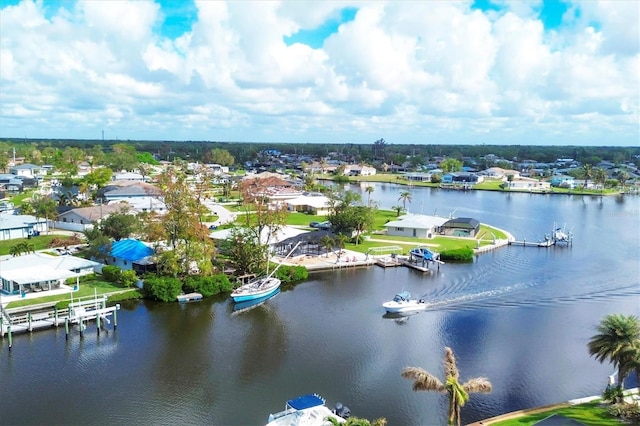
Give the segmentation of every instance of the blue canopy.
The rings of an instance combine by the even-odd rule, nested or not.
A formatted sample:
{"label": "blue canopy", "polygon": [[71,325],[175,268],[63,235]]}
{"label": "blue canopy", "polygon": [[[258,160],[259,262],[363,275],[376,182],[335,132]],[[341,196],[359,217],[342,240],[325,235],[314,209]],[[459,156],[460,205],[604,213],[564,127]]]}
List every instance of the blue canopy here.
{"label": "blue canopy", "polygon": [[321,405],[324,405],[325,401],[323,398],[316,394],[310,394],[304,395],[291,400],[287,401],[287,405],[297,410],[301,410]]}
{"label": "blue canopy", "polygon": [[154,253],[154,250],[138,240],[128,239],[112,242],[110,254],[111,256],[133,262],[144,258]]}

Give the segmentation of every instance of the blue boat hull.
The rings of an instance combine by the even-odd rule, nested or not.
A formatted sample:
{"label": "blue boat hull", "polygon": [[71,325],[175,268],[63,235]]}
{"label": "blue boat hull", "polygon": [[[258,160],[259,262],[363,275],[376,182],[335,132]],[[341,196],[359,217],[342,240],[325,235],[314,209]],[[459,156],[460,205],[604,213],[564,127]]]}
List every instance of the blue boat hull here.
{"label": "blue boat hull", "polygon": [[233,301],[237,303],[242,302],[252,301],[260,299],[269,297],[275,293],[279,290],[279,286],[260,292],[260,291],[248,294],[232,295]]}

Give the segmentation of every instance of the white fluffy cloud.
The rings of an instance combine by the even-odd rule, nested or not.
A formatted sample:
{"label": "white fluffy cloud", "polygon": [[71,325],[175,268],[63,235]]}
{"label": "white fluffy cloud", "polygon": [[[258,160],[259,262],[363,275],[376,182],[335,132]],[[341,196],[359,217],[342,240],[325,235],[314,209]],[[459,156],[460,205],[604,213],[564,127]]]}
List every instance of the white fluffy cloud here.
{"label": "white fluffy cloud", "polygon": [[[237,2],[197,1],[197,19],[178,39],[167,38],[162,32],[163,13],[158,3],[134,1],[69,3],[71,8],[47,11],[41,2],[26,1],[0,10],[0,136],[40,138],[98,138],[103,129],[107,138],[135,139],[324,142],[369,143],[381,137],[395,143],[470,143],[612,145],[639,145],[640,64],[638,19],[640,3],[633,1],[571,2],[560,25],[549,30],[538,16],[542,1],[493,3],[503,8],[485,12],[472,8],[470,2],[337,2]],[[283,39],[337,18],[346,6],[358,9],[353,21],[343,23],[318,49],[301,43],[287,44]]]}

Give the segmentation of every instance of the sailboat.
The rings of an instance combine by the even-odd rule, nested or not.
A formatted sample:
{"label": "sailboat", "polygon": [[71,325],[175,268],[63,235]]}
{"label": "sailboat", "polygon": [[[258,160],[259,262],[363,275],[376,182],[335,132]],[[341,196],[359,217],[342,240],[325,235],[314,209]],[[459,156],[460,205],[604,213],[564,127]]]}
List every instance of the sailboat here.
{"label": "sailboat", "polygon": [[[281,280],[274,276],[273,276],[282,263],[281,262],[271,273],[263,277],[256,278],[245,284],[235,289],[231,294],[231,296],[234,302],[244,302],[259,299],[266,298],[276,293],[279,289],[281,284]],[[298,242],[283,260],[286,260],[297,248],[302,242]]]}

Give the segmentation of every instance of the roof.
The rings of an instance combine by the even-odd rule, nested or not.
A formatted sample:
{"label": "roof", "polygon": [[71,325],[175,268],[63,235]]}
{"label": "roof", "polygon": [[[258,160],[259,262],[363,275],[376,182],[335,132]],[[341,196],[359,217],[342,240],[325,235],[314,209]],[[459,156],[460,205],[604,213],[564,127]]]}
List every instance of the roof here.
{"label": "roof", "polygon": [[127,202],[119,202],[121,203],[105,204],[96,206],[73,208],[64,212],[59,215],[59,217],[63,217],[70,214],[70,213],[74,213],[79,216],[90,221],[100,220],[98,219],[104,218],[113,213],[120,213],[122,209],[130,207]]}
{"label": "roof", "polygon": [[396,220],[388,222],[383,226],[388,227],[400,227],[405,228],[426,229],[430,229],[436,226],[441,226],[448,220],[445,218],[434,216],[420,215],[408,214],[400,217]]}
{"label": "roof", "polygon": [[92,268],[99,263],[74,256],[54,256],[44,253],[39,252],[21,256],[13,257],[2,261],[2,267],[1,274],[4,279],[15,281],[21,284],[39,282],[45,279],[62,279],[77,276],[72,270]]}
{"label": "roof", "polygon": [[286,202],[291,205],[296,206],[304,205],[309,206],[316,208],[324,208],[330,206],[330,201],[328,197],[322,195],[320,196],[314,196],[302,195],[295,198],[287,200]]}
{"label": "roof", "polygon": [[461,217],[460,218],[456,218],[448,220],[442,225],[444,227],[453,228],[453,227],[457,228],[474,229],[479,227],[480,223],[477,219]]}
{"label": "roof", "polygon": [[111,244],[111,250],[109,254],[114,257],[130,261],[137,261],[153,254],[154,250],[138,240],[130,239],[123,239],[125,240],[116,241]]}
{"label": "roof", "polygon": [[6,214],[0,214],[0,229],[4,230],[13,229],[29,228],[38,223],[46,223],[47,219],[43,217],[37,218],[31,215],[14,215],[4,213]]}

